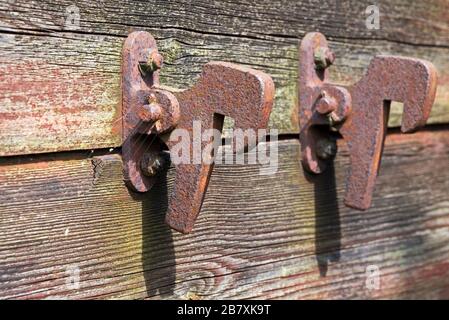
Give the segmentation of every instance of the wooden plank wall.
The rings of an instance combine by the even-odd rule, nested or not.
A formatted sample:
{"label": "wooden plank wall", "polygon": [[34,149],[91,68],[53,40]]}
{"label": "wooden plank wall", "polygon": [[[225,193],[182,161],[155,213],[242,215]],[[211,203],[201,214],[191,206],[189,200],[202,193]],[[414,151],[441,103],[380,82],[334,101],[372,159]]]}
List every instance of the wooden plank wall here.
{"label": "wooden plank wall", "polygon": [[[242,0],[222,1],[186,0],[134,1],[104,0],[100,1],[80,0],[75,2],[79,12],[79,28],[67,23],[73,0],[50,0],[20,1],[0,0],[0,155],[26,154],[57,151],[115,147],[121,145],[120,72],[120,53],[122,44],[128,33],[134,30],[147,30],[155,36],[166,61],[161,78],[163,84],[182,88],[192,85],[197,78],[203,64],[211,60],[223,60],[242,64],[262,70],[273,76],[276,84],[276,104],[269,123],[272,128],[278,128],[281,133],[297,132],[297,45],[306,32],[321,31],[328,37],[338,58],[332,72],[333,80],[346,84],[352,83],[362,75],[370,60],[375,54],[395,54],[429,59],[437,66],[440,76],[436,101],[430,120],[431,124],[449,121],[449,2],[445,0],[415,1],[404,0],[376,1],[380,8],[380,30],[368,30],[365,25],[365,9],[372,1],[309,0],[305,1],[271,0],[257,2]],[[395,109],[389,125],[394,126],[400,124],[400,109]]]}
{"label": "wooden plank wall", "polygon": [[[371,210],[364,212],[350,210],[342,205],[344,177],[348,162],[347,151],[343,143],[331,170],[320,176],[305,176],[299,164],[300,151],[297,139],[279,140],[279,170],[272,176],[259,175],[259,165],[217,165],[213,173],[203,208],[193,233],[185,236],[172,231],[163,224],[168,194],[171,190],[173,171],[161,177],[159,185],[146,195],[132,194],[123,186],[120,155],[71,152],[54,155],[0,158],[0,294],[0,298],[179,298],[183,299],[244,298],[332,299],[343,298],[449,298],[449,130],[446,126],[411,135],[390,134],[387,138],[383,160]],[[372,291],[366,285],[366,268],[371,265],[378,266],[380,273],[380,288]],[[73,268],[79,268],[80,286],[76,288],[66,286]]]}
{"label": "wooden plank wall", "polygon": [[[250,1],[128,0],[76,1],[80,25],[67,24],[73,0],[0,0],[0,156],[10,156],[0,158],[0,298],[149,298],[213,299],[218,298],[304,299],[371,298],[449,298],[449,127],[445,125],[449,120],[449,0],[412,1],[404,0],[376,1],[381,12],[380,30],[367,30],[365,9],[373,1],[303,0]],[[166,62],[161,75],[162,84],[182,88],[190,86],[197,80],[202,65],[212,60],[223,60],[246,65],[269,73],[276,82],[276,102],[270,121],[271,128],[278,128],[284,139],[269,146],[279,146],[279,170],[272,176],[259,175],[259,165],[216,165],[203,207],[193,234],[182,235],[170,230],[163,222],[173,178],[173,169],[146,195],[132,193],[123,185],[121,158],[120,50],[127,33],[144,29],[154,34]],[[338,57],[332,72],[332,81],[348,84],[358,80],[374,54],[393,54],[422,58],[432,61],[439,71],[439,85],[436,101],[429,122],[436,125],[414,135],[392,133],[388,136],[372,208],[365,212],[348,209],[342,203],[345,174],[348,167],[347,149],[342,142],[332,169],[319,176],[305,176],[299,164],[300,153],[297,138],[297,49],[299,40],[309,31],[322,31],[328,38]],[[381,288],[372,290],[366,286],[368,266],[379,267]],[[389,125],[395,128],[400,122],[400,108],[394,108]],[[69,283],[74,270],[79,270],[79,288]]]}

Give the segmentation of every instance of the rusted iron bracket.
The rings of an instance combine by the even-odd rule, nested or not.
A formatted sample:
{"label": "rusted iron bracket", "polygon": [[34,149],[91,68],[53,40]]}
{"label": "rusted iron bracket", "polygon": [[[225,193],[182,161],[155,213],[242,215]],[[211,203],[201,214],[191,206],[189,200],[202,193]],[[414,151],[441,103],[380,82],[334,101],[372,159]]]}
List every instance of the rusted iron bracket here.
{"label": "rusted iron bracket", "polygon": [[[163,60],[158,51],[154,38],[148,32],[132,32],[124,43],[122,60],[122,83],[123,135],[122,154],[124,165],[124,180],[131,189],[138,192],[147,192],[157,180],[157,174],[167,161],[162,155],[179,143],[188,143],[186,147],[190,150],[189,163],[174,164],[176,171],[173,191],[169,197],[169,204],[166,221],[172,228],[184,233],[191,231],[202,204],[213,166],[213,154],[207,155],[207,159],[200,159],[200,163],[193,161],[192,145],[200,144],[202,150],[212,143],[221,143],[221,137],[215,140],[211,137],[206,139],[193,135],[194,125],[202,131],[210,129],[222,130],[224,117],[228,116],[234,118],[234,129],[262,129],[267,127],[274,96],[274,85],[272,79],[263,72],[225,62],[211,62],[205,65],[199,81],[190,89],[183,91],[162,88],[159,84],[159,71]],[[234,140],[233,147],[235,153],[254,147],[247,145],[248,141],[237,145]],[[180,141],[175,129],[183,129],[190,137],[190,141]]]}
{"label": "rusted iron bracket", "polygon": [[329,72],[328,68],[336,58],[329,48],[325,37],[320,33],[310,33],[305,36],[300,45],[299,60],[299,100],[300,138],[303,168],[312,173],[319,174],[325,170],[326,164],[336,153],[336,145],[333,132],[339,131],[348,146],[350,157],[350,165],[346,188],[345,205],[362,210],[369,208],[382,154],[391,101],[403,102],[404,108],[401,129],[403,133],[413,132],[426,123],[435,97],[437,81],[437,76],[434,66],[426,61],[410,58],[390,56],[376,56],[371,62],[366,73],[361,80],[349,87],[337,86],[328,82]]}

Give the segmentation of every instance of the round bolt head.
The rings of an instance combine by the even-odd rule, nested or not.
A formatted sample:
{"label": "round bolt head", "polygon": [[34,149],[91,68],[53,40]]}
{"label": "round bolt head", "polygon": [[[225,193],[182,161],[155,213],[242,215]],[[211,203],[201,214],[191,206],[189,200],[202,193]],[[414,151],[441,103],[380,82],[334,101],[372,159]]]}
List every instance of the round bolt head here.
{"label": "round bolt head", "polygon": [[325,69],[331,65],[332,65],[335,60],[335,55],[329,48],[325,47],[319,47],[315,49],[314,54],[314,61],[317,69]]}
{"label": "round bolt head", "polygon": [[316,147],[316,154],[320,159],[327,160],[332,158],[336,155],[337,149],[336,141],[335,140],[327,139],[323,138],[323,139],[318,140]]}
{"label": "round bolt head", "polygon": [[156,95],[152,92],[151,94],[150,92],[150,96],[149,94],[147,101],[148,99],[149,104],[156,103],[157,103],[157,99]]}
{"label": "round bolt head", "polygon": [[166,168],[169,161],[166,156],[162,153],[158,154],[150,153],[145,153],[142,158],[140,162],[140,167],[144,175],[148,176],[149,177],[153,177]]}
{"label": "round bolt head", "polygon": [[163,56],[157,52],[155,51],[154,51],[149,55],[148,64],[148,65],[153,72],[160,69],[162,67],[163,63]]}
{"label": "round bolt head", "polygon": [[151,177],[156,175],[160,167],[160,163],[156,163],[156,159],[151,154],[147,153],[145,153],[141,160],[140,165],[142,171],[145,176]]}
{"label": "round bolt head", "polygon": [[144,122],[154,122],[160,119],[162,112],[162,110],[159,104],[152,102],[154,103],[147,104],[140,107],[138,111],[138,115],[140,120]]}
{"label": "round bolt head", "polygon": [[145,77],[146,75],[154,72],[158,70],[162,67],[163,63],[163,57],[160,53],[153,49],[148,55],[147,61],[139,63],[139,70],[141,73],[141,75]]}
{"label": "round bolt head", "polygon": [[328,94],[324,91],[320,92],[320,97],[315,106],[316,111],[322,115],[326,115],[336,110],[337,106],[337,102],[333,97],[326,95]]}

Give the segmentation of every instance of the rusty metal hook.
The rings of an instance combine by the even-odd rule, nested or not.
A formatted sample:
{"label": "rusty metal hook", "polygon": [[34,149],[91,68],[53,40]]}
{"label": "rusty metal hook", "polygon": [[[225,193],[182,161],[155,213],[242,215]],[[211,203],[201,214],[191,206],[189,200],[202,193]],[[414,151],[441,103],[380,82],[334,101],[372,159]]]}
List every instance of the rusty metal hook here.
{"label": "rusty metal hook", "polygon": [[[202,131],[213,128],[222,131],[224,117],[228,116],[234,118],[234,129],[261,129],[267,126],[273,103],[274,87],[272,79],[263,72],[225,62],[211,62],[205,65],[199,80],[195,86],[185,91],[171,90],[159,86],[159,69],[162,64],[162,58],[158,52],[154,38],[148,32],[133,32],[128,36],[123,48],[122,88],[123,94],[123,140],[122,151],[125,181],[129,187],[138,192],[148,191],[158,178],[151,174],[155,171],[147,168],[149,164],[162,166],[155,156],[165,148],[171,149],[178,143],[175,129],[182,129],[187,132],[191,142],[200,144],[202,150],[213,141],[213,137],[203,140],[193,136],[195,120]],[[185,163],[175,164],[176,171],[173,191],[170,196],[166,222],[173,228],[184,233],[190,232],[200,210],[212,170],[214,154],[210,154],[206,162],[200,159],[200,163]],[[248,147],[246,140],[238,145],[234,143],[234,151],[238,152]],[[193,156],[192,143],[188,147],[191,161]],[[145,163],[142,167],[142,158]]]}
{"label": "rusty metal hook", "polygon": [[330,129],[339,130],[348,146],[350,157],[350,165],[346,188],[345,205],[362,210],[369,208],[381,159],[391,101],[404,102],[404,108],[401,129],[404,133],[413,132],[426,123],[435,97],[437,81],[437,74],[433,65],[429,62],[417,59],[391,56],[376,56],[371,62],[365,75],[356,83],[348,88],[328,83],[328,67],[333,63],[335,56],[330,50],[324,36],[320,33],[310,33],[305,36],[300,45],[299,83],[300,121],[300,138],[303,166],[307,171],[318,174],[325,169],[327,159],[333,156],[336,150],[330,137]]}

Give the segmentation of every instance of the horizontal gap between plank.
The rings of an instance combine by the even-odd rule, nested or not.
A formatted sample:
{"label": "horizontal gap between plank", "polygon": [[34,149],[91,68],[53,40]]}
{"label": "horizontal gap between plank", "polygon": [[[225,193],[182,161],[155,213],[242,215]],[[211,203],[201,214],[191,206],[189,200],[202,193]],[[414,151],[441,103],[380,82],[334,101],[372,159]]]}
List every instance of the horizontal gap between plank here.
{"label": "horizontal gap between plank", "polygon": [[[0,166],[14,165],[48,161],[80,160],[89,159],[100,156],[121,154],[121,147],[112,147],[110,148],[91,149],[83,150],[74,150],[44,153],[7,156],[0,157]],[[421,132],[434,132],[449,131],[449,124],[431,124],[418,131]],[[284,133],[279,135],[277,141],[295,140],[299,140],[299,133]],[[387,135],[400,133],[400,127],[388,129]],[[270,141],[270,137],[268,136],[266,141]]]}
{"label": "horizontal gap between plank", "polygon": [[[5,29],[0,29],[0,34],[5,34],[29,36],[50,37],[60,38],[59,34],[69,34],[95,36],[103,36],[121,38],[125,38],[128,36],[123,34],[101,32],[97,32],[77,30],[66,30],[39,28],[22,28],[18,29],[9,28]],[[275,33],[272,34],[268,33],[266,34],[254,32],[255,36],[228,33],[212,32],[207,32],[204,30],[197,30],[190,28],[185,28],[177,26],[167,26],[169,27],[156,26],[154,29],[164,30],[171,29],[207,35],[227,37],[244,38],[252,40],[271,41],[265,37],[268,37],[296,40],[300,40],[301,36],[279,34]],[[365,38],[363,37],[348,37],[332,35],[328,37],[330,41],[342,43],[346,43],[346,41],[363,41],[361,42],[372,41],[384,42],[417,47],[423,47],[445,49],[449,49],[449,45],[429,43],[420,43],[382,37]],[[131,25],[121,23],[117,25],[146,29],[144,28],[147,26]]]}

